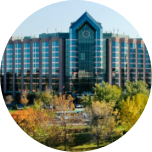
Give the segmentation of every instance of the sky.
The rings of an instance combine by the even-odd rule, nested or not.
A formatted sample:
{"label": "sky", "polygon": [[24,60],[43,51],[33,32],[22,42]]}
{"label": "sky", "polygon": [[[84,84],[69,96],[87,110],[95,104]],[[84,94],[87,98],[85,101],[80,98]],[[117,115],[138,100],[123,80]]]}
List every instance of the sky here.
{"label": "sky", "polygon": [[63,1],[65,2],[61,2],[49,5],[37,11],[30,16],[22,22],[13,34],[13,36],[18,37],[30,36],[34,36],[38,37],[40,33],[55,33],[55,29],[59,32],[69,32],[69,29],[71,22],[76,21],[83,13],[87,11],[95,20],[101,23],[103,28],[103,32],[112,32],[117,33],[118,28],[119,30],[118,34],[123,34],[123,33],[130,36],[130,38],[135,38],[140,37],[139,33],[136,30],[125,18],[115,11],[103,5],[91,2],[83,1]]}

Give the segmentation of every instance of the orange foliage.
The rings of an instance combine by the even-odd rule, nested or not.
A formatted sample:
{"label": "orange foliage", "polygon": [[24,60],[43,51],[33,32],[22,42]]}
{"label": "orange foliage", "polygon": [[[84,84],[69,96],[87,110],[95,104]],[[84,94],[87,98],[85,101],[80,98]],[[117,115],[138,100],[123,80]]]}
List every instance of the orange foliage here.
{"label": "orange foliage", "polygon": [[36,128],[37,129],[39,127],[43,126],[42,125],[44,126],[48,121],[49,120],[47,115],[41,110],[35,110],[32,108],[30,108],[26,110],[19,110],[15,112],[12,114],[11,114],[16,123],[24,130],[27,134],[32,135],[34,134]]}

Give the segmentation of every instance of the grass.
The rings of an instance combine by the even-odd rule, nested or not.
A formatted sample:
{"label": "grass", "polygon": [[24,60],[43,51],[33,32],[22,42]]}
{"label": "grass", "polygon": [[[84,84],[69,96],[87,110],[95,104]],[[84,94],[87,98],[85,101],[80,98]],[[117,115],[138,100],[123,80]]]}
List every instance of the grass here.
{"label": "grass", "polygon": [[10,113],[13,113],[18,110],[9,110]]}

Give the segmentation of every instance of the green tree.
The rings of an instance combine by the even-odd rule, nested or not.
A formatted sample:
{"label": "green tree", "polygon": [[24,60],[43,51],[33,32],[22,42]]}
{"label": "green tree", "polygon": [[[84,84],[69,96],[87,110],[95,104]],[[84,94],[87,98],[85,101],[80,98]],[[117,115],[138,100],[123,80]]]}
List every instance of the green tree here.
{"label": "green tree", "polygon": [[126,92],[124,94],[124,99],[127,99],[128,97],[132,98],[132,97],[137,95],[137,94],[141,93],[147,96],[148,98],[149,94],[149,90],[147,89],[148,85],[143,81],[139,81],[133,82],[127,81],[126,84]]}

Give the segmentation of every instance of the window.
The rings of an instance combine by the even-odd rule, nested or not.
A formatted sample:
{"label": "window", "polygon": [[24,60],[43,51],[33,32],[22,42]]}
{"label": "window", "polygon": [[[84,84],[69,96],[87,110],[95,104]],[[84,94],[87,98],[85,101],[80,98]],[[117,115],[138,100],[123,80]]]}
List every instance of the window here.
{"label": "window", "polygon": [[114,42],[113,40],[112,45],[114,47],[119,46],[119,42]]}
{"label": "window", "polygon": [[83,53],[81,53],[81,60],[85,60],[85,54]]}
{"label": "window", "polygon": [[53,46],[52,51],[59,51],[59,47],[54,47]]}
{"label": "window", "polygon": [[49,43],[47,42],[42,42],[42,47],[48,47],[49,45]]}
{"label": "window", "polygon": [[127,47],[128,45],[128,43],[123,43],[125,42],[121,43],[121,47]]}
{"label": "window", "polygon": [[119,62],[119,58],[112,58],[112,62]]}
{"label": "window", "polygon": [[52,46],[59,46],[59,41],[53,41],[52,44]]}
{"label": "window", "polygon": [[136,44],[134,43],[130,43],[130,48],[136,48]]}

